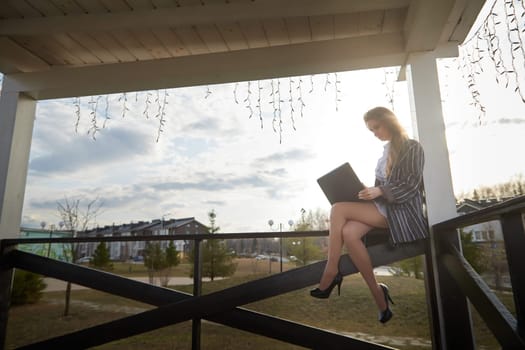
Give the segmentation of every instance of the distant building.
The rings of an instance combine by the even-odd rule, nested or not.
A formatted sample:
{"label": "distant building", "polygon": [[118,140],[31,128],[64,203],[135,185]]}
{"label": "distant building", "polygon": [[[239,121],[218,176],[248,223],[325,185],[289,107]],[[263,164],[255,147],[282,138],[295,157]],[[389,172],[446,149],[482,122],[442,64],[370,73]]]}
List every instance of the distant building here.
{"label": "distant building", "polygon": [[[163,220],[157,219],[150,222],[141,221],[136,223],[131,223],[119,225],[108,225],[77,233],[77,237],[119,237],[142,236],[156,236],[180,234],[203,234],[208,233],[208,228],[193,217],[187,218]],[[146,245],[146,241],[131,241],[129,242],[109,242],[108,245],[111,260],[124,260],[137,258],[142,256]],[[98,244],[97,242],[91,242],[87,243],[80,243],[79,257],[92,256]],[[178,240],[174,242],[177,251],[184,255],[188,253],[193,246],[192,241],[188,240]],[[169,240],[164,241],[159,241],[163,250],[168,246]]]}
{"label": "distant building", "polygon": [[[31,244],[20,244],[18,247],[20,250],[44,256],[63,261],[69,261],[68,256],[70,248],[67,243],[57,243],[53,244],[47,243],[33,243]],[[45,229],[25,228],[20,228],[20,238],[63,238],[72,237],[72,232],[64,230]]]}
{"label": "distant building", "polygon": [[[502,229],[499,220],[493,220],[487,222],[476,224],[462,228],[465,233],[472,233],[472,238],[473,242],[503,241]],[[507,199],[481,199],[479,200],[465,199],[456,205],[457,212],[462,215],[477,211],[500,203]]]}

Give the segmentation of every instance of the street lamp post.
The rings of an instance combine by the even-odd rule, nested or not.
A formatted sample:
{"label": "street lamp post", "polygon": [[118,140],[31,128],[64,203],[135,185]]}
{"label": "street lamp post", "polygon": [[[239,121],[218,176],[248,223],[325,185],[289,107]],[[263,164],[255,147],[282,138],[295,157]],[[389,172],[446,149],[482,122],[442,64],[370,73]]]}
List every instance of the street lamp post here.
{"label": "street lamp post", "polygon": [[[282,241],[282,237],[279,237],[280,257],[280,272],[283,272],[283,256]],[[271,218],[268,222],[268,223],[271,229],[273,226],[274,222]],[[290,219],[288,222],[291,231],[294,221]],[[282,233],[282,223],[279,223],[279,232]],[[271,262],[271,258],[270,256],[270,260]]]}

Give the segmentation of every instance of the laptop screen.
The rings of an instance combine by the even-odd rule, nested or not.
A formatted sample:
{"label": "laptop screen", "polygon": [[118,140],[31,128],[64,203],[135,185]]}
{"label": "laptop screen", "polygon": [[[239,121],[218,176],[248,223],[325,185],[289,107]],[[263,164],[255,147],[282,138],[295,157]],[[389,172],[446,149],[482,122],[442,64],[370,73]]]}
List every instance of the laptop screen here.
{"label": "laptop screen", "polygon": [[364,186],[355,173],[349,163],[345,163],[319,178],[317,181],[325,195],[331,204],[338,202],[348,202],[363,201],[358,198],[358,192],[364,188]]}

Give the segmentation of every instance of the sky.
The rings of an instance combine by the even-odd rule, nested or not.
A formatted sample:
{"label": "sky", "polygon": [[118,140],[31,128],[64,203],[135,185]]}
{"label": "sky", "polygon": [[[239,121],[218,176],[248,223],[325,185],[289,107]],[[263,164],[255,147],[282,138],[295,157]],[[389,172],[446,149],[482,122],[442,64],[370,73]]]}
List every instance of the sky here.
{"label": "sky", "polygon": [[[366,128],[361,116],[370,108],[381,105],[392,108],[409,134],[413,135],[407,83],[395,81],[398,67],[295,77],[290,88],[290,78],[273,79],[274,92],[279,88],[282,125],[278,120],[278,109],[274,110],[271,81],[203,86],[156,91],[81,98],[38,101],[23,211],[22,227],[39,227],[41,222],[58,225],[57,201],[79,198],[85,203],[98,197],[103,206],[92,225],[118,224],[164,218],[193,217],[208,225],[207,213],[213,209],[222,232],[268,231],[270,219],[288,229],[288,220],[298,221],[302,209],[329,211],[329,204],[316,183],[316,179],[344,162],[350,162],[363,182],[373,186],[375,165],[384,147]],[[525,162],[519,152],[525,148],[525,106],[512,89],[497,85],[489,68],[479,77],[480,93],[487,112],[480,120],[479,113],[472,105],[458,59],[440,60],[440,81],[454,193],[468,192],[478,186],[496,184],[525,173]],[[165,124],[158,140],[159,114],[165,114]],[[101,128],[93,137],[91,126],[93,118]],[[301,116],[299,85],[304,106]],[[290,105],[290,89],[292,94],[293,120]],[[96,101],[95,119],[92,113]]]}

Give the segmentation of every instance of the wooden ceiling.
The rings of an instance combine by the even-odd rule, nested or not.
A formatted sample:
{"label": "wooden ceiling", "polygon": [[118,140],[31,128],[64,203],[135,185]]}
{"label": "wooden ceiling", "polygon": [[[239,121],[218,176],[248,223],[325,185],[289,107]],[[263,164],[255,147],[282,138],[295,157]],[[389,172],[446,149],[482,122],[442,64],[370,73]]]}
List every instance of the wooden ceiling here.
{"label": "wooden ceiling", "polygon": [[464,40],[485,0],[223,0],[3,0],[0,4],[0,70],[10,82],[10,88],[40,99],[240,81],[397,65],[403,65],[410,53],[450,46],[455,47]]}

